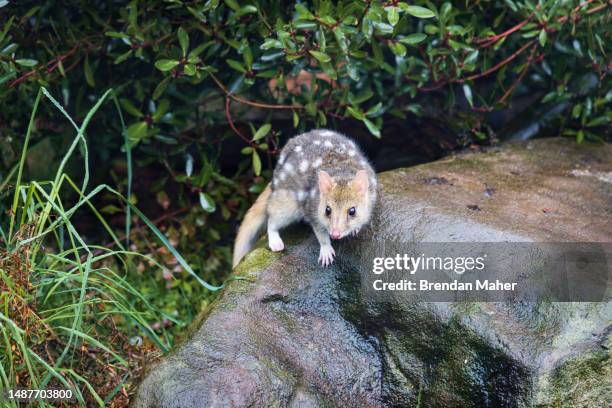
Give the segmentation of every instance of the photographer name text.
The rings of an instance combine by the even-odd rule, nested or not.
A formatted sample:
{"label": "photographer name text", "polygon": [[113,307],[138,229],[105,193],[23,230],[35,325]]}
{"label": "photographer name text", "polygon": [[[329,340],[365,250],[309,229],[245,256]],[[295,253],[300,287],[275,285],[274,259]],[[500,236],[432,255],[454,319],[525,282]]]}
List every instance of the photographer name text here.
{"label": "photographer name text", "polygon": [[[398,254],[394,257],[378,257],[373,259],[372,271],[373,275],[380,275],[386,272],[396,272],[400,271],[412,276],[418,272],[429,271],[444,272],[451,275],[455,274],[460,276],[467,272],[486,273],[485,264],[487,255],[475,257],[444,257],[419,255],[421,256],[413,256],[406,254]],[[382,279],[375,279],[372,283],[373,289],[377,291],[485,291],[516,291],[517,282],[506,282],[498,280],[482,279],[477,279],[473,281],[462,281],[455,279],[442,282],[425,279],[400,279],[393,282],[387,282]]]}

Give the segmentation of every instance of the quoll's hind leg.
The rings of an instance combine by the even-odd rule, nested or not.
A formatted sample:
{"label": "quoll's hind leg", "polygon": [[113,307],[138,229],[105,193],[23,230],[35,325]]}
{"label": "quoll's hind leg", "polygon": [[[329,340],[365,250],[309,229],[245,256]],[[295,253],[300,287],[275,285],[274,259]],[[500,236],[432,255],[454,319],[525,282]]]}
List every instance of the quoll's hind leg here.
{"label": "quoll's hind leg", "polygon": [[278,190],[273,192],[268,203],[267,209],[268,215],[268,224],[267,229],[269,246],[272,251],[282,251],[284,248],[284,244],[279,234],[279,230],[301,218],[302,214],[298,204],[293,197],[290,191],[286,190]]}
{"label": "quoll's hind leg", "polygon": [[335,256],[335,252],[331,244],[331,241],[328,232],[323,228],[313,226],[313,229],[320,245],[320,252],[318,260],[322,266],[327,266],[332,264]]}

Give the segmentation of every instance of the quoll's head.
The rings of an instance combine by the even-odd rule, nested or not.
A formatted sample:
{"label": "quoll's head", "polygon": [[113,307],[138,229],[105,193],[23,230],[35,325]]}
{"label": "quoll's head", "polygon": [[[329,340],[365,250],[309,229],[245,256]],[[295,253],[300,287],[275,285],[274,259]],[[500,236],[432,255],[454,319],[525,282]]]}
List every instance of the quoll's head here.
{"label": "quoll's head", "polygon": [[369,220],[371,212],[370,203],[368,196],[369,181],[367,172],[364,170],[359,170],[350,180],[336,180],[324,171],[319,171],[318,177],[320,196],[318,212],[319,221],[326,227],[332,239],[340,239],[359,229]]}

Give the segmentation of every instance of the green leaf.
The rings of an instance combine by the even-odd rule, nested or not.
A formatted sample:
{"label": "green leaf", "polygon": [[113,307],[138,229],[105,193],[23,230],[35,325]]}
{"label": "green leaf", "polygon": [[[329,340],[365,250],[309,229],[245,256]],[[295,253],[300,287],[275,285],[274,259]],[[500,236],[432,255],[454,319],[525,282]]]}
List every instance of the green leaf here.
{"label": "green leaf", "polygon": [[111,205],[107,205],[99,210],[101,211],[99,212],[109,214],[111,215],[122,212],[122,210],[118,207],[114,205],[110,204]]}
{"label": "green leaf", "polygon": [[585,135],[583,129],[579,130],[576,136],[576,139],[577,143],[582,143],[584,140]]}
{"label": "green leaf", "polygon": [[539,35],[538,39],[541,46],[543,47],[546,45],[547,39],[547,33],[545,29],[542,29],[539,34]]}
{"label": "green leaf", "polygon": [[188,55],[188,57],[190,61],[194,58],[198,57],[202,52],[212,45],[213,45],[213,41],[210,41],[203,43],[196,47],[197,48],[192,49]]}
{"label": "green leaf", "polygon": [[410,45],[414,45],[419,43],[423,41],[427,38],[427,35],[423,33],[415,33],[407,36],[398,40],[404,44]]}
{"label": "green leaf", "polygon": [[165,99],[160,101],[152,116],[153,122],[157,122],[162,119],[168,110],[170,103],[168,99]]}
{"label": "green leaf", "polygon": [[183,68],[185,74],[189,76],[192,76],[196,74],[197,70],[195,65],[191,64],[186,64]]}
{"label": "green leaf", "polygon": [[337,74],[330,63],[321,63],[321,67],[326,74],[333,80],[337,80]]}
{"label": "green leaf", "polygon": [[114,65],[115,63],[116,65],[121,63],[128,59],[128,58],[132,56],[133,52],[133,50],[130,50],[126,52],[117,57],[114,61]]}
{"label": "green leaf", "polygon": [[178,36],[179,42],[182,52],[183,57],[186,57],[188,49],[189,49],[189,37],[187,32],[181,27],[179,27],[178,30],[177,34]]}
{"label": "green leaf", "polygon": [[348,47],[345,34],[343,30],[339,27],[337,27],[333,30],[336,38],[336,40],[343,54],[347,54],[348,52]]}
{"label": "green leaf", "polygon": [[24,67],[33,67],[37,65],[38,63],[38,61],[34,59],[19,59],[15,60],[16,65],[17,64]]}
{"label": "green leaf", "polygon": [[369,117],[377,117],[381,115],[384,113],[383,106],[382,102],[379,102],[368,110],[365,115]]}
{"label": "green leaf", "polygon": [[295,8],[298,13],[300,18],[306,20],[314,20],[315,16],[302,4],[297,3],[299,4],[296,4]]}
{"label": "green leaf", "polygon": [[599,126],[612,122],[612,117],[600,116],[593,119],[586,124],[587,127],[595,127]]}
{"label": "green leaf", "polygon": [[363,120],[364,123],[370,132],[371,133],[376,137],[379,138],[381,137],[380,131],[376,125],[371,121],[368,119],[364,117]]}
{"label": "green leaf", "polygon": [[256,176],[259,176],[261,173],[261,160],[258,153],[254,149],[252,156],[252,162],[253,170]]}
{"label": "green leaf", "polygon": [[373,24],[374,28],[382,34],[392,34],[394,29],[390,24],[383,23],[381,22],[375,21],[371,24]]}
{"label": "green leaf", "polygon": [[162,80],[156,87],[153,93],[152,97],[155,101],[156,100],[164,93],[170,83],[171,77],[167,77]]}
{"label": "green leaf", "polygon": [[323,63],[331,61],[331,60],[330,56],[324,53],[317,51],[312,51],[312,50],[308,52],[319,61]]}
{"label": "green leaf", "polygon": [[187,153],[185,156],[186,160],[185,165],[185,172],[187,176],[187,177],[191,177],[193,173],[193,169],[194,161],[193,157],[191,154]]}
{"label": "green leaf", "polygon": [[187,8],[191,14],[203,23],[207,23],[207,19],[205,15],[200,11],[192,7],[187,6]]}
{"label": "green leaf", "polygon": [[129,36],[126,34],[121,32],[109,31],[104,33],[106,34],[105,35],[112,38],[127,39],[129,39]]}
{"label": "green leaf", "polygon": [[438,26],[431,24],[427,24],[424,28],[425,33],[426,33],[430,35],[434,35],[438,33],[439,31],[439,30]]}
{"label": "green leaf", "polygon": [[297,112],[295,111],[293,111],[293,124],[294,128],[297,128],[299,124],[300,118]]}
{"label": "green leaf", "polygon": [[350,106],[348,106],[347,109],[350,114],[355,118],[359,120],[364,120],[365,118],[365,114],[358,108],[354,108]]}
{"label": "green leaf", "polygon": [[414,6],[408,5],[410,6],[405,7],[405,11],[409,14],[415,17],[420,18],[422,19],[435,17],[435,13],[429,9],[424,7],[418,6]]}
{"label": "green leaf", "polygon": [[452,8],[452,7],[451,3],[447,2],[445,2],[442,6],[441,8],[440,15],[442,22],[446,22],[447,19]]}
{"label": "green leaf", "polygon": [[147,134],[148,126],[146,122],[142,121],[130,125],[127,129],[127,133],[130,140],[134,141],[138,141],[144,138]]}
{"label": "green leaf", "polygon": [[225,2],[229,7],[235,11],[239,11],[240,10],[240,6],[237,1],[233,0],[225,0]]}
{"label": "green leaf", "polygon": [[469,53],[464,62],[466,65],[475,63],[478,57],[479,53],[478,49]]}
{"label": "green leaf", "polygon": [[393,43],[389,43],[389,47],[394,54],[400,57],[404,57],[405,56],[407,51],[405,46],[402,43],[398,42],[391,42]]}
{"label": "green leaf", "polygon": [[216,208],[216,204],[214,200],[207,193],[201,192],[199,194],[199,201],[201,206],[206,212],[211,213],[215,212]]}
{"label": "green leaf", "polygon": [[89,56],[87,55],[85,59],[84,66],[84,75],[87,83],[91,88],[95,87],[95,82],[92,70],[89,61]]}
{"label": "green leaf", "polygon": [[120,101],[121,107],[129,114],[136,117],[140,117],[144,116],[142,112],[137,108],[135,107],[131,101],[125,98],[121,98]]}
{"label": "green leaf", "polygon": [[273,48],[275,48],[282,49],[283,47],[282,43],[279,40],[275,39],[266,39],[262,45],[260,47],[261,50],[267,50]]}
{"label": "green leaf", "polygon": [[332,17],[328,15],[326,15],[321,17],[320,16],[320,21],[330,26],[338,24],[337,23],[337,21]]}
{"label": "green leaf", "polygon": [[392,26],[394,26],[398,23],[399,19],[399,11],[397,7],[388,7],[385,9],[387,14],[387,19]]}
{"label": "green leaf", "polygon": [[248,14],[252,14],[257,13],[258,9],[255,6],[251,5],[245,5],[247,6],[243,6],[237,13],[237,17],[242,16]]}
{"label": "green leaf", "polygon": [[243,59],[248,70],[251,70],[253,65],[253,57],[252,52],[247,43],[243,48],[242,51]]}
{"label": "green leaf", "polygon": [[464,84],[463,86],[463,90],[466,98],[471,108],[472,106],[473,108],[473,99],[471,87],[470,88],[469,84]]}
{"label": "green leaf", "polygon": [[253,141],[256,141],[263,138],[264,137],[270,132],[271,128],[271,124],[264,124],[256,131],[253,137]]}
{"label": "green leaf", "polygon": [[177,66],[179,65],[179,61],[175,60],[166,59],[162,59],[155,62],[155,67],[161,71],[167,71],[171,70]]}
{"label": "green leaf", "polygon": [[229,66],[234,69],[242,73],[246,73],[247,71],[245,67],[239,62],[235,60],[231,59],[227,59],[226,61]]}

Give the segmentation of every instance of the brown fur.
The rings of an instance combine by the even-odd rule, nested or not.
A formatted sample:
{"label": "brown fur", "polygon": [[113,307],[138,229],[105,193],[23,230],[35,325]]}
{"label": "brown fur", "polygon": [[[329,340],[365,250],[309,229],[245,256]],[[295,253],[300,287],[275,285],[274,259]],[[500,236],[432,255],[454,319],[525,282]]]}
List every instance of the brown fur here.
{"label": "brown fur", "polygon": [[[369,220],[371,212],[371,203],[367,194],[368,186],[367,173],[365,179],[357,183],[358,175],[350,181],[334,181],[332,186],[328,192],[321,189],[321,198],[319,202],[317,217],[320,223],[325,226],[327,230],[338,229],[342,234],[342,238],[357,231]],[[351,207],[355,207],[357,211],[355,216],[351,216],[347,213]],[[329,217],[325,215],[325,210],[328,205],[333,210]]]}
{"label": "brown fur", "polygon": [[250,249],[263,225],[267,222],[268,245],[272,251],[282,251],[285,246],[278,232],[283,228],[301,219],[307,222],[312,227],[320,246],[319,262],[325,266],[331,264],[335,255],[330,238],[337,239],[356,234],[370,219],[376,197],[376,175],[357,145],[347,137],[327,129],[318,129],[297,136],[289,140],[282,150],[274,172],[271,185],[262,194],[247,214],[239,231],[235,246],[233,262],[235,266]]}

